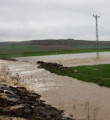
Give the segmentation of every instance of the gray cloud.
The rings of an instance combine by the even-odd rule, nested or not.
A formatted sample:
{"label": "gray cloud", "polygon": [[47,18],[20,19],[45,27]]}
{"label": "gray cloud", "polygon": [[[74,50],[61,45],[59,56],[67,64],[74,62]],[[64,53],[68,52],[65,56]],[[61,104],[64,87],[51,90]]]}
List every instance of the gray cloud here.
{"label": "gray cloud", "polygon": [[73,0],[23,0],[0,0],[0,40],[3,41],[7,40],[11,41],[12,40],[16,40],[21,41],[19,40],[39,39],[60,38],[71,38],[80,39],[95,40],[95,20],[92,16],[93,13],[101,16],[99,20],[99,26],[100,40],[110,40],[109,31],[110,31],[109,24],[110,18],[109,13],[110,9],[109,6],[110,2],[107,0]]}

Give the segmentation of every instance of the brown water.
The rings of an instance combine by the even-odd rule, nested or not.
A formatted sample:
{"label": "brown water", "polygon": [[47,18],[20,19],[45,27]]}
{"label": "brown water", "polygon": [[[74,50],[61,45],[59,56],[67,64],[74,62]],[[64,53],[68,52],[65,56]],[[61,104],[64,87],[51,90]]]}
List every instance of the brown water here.
{"label": "brown water", "polygon": [[[1,61],[0,64],[4,65],[8,70],[14,74],[19,73],[19,74],[21,78],[21,83],[25,83],[28,88],[29,89],[33,90],[38,93],[42,95],[42,99],[46,100],[46,103],[51,104],[51,105],[64,110],[65,111],[65,115],[67,116],[71,115],[72,116],[78,120],[110,120],[110,88],[102,87],[99,86],[93,83],[88,83],[77,80],[69,77],[56,75],[49,72],[43,69],[39,69],[36,63],[32,63],[14,62],[7,62]],[[63,62],[64,66],[74,65],[93,64],[104,63],[102,64],[109,63],[110,63],[110,57],[108,56],[104,56],[97,59],[95,57],[91,58],[80,58],[61,60],[56,60],[56,62]]]}

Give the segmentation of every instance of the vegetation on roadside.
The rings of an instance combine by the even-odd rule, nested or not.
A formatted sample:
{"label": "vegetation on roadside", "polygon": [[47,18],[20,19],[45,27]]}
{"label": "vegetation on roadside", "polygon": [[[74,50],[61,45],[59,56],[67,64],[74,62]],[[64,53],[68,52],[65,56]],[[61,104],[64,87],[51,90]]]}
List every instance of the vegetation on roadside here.
{"label": "vegetation on roadside", "polygon": [[[53,73],[55,73],[59,75],[67,76],[71,77],[76,78],[79,80],[81,80],[87,82],[97,83],[98,85],[103,86],[110,87],[110,64],[104,64],[100,65],[93,65],[85,66],[71,67],[66,69],[70,69],[68,70],[66,70],[65,67],[61,69],[57,67],[52,66],[48,66],[48,65],[44,67],[44,68]],[[71,72],[71,70],[76,71],[78,72]]]}

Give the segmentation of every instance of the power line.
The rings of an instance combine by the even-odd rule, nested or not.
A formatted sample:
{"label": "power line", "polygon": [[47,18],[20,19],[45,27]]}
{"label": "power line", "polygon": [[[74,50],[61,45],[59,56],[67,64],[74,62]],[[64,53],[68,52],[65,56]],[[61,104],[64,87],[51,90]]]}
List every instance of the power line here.
{"label": "power line", "polygon": [[96,54],[98,58],[99,56],[99,41],[98,28],[98,18],[99,18],[101,17],[97,15],[93,15],[94,19],[95,17],[96,23],[96,40],[97,50]]}

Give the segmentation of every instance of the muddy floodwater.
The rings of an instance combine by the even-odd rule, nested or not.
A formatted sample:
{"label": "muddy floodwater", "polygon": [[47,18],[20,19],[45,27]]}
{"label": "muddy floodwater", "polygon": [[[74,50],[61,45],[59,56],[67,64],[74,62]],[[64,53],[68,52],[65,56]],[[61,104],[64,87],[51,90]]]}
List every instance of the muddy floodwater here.
{"label": "muddy floodwater", "polygon": [[96,53],[91,53],[75,54],[69,54],[59,55],[55,54],[57,55],[42,56],[25,57],[21,57],[17,58],[18,60],[25,61],[35,62],[41,60],[47,62],[56,62],[62,64],[66,66],[84,65],[88,64],[86,65],[91,64],[101,64],[110,63],[109,60],[110,56],[110,52],[100,52],[99,55],[98,59],[96,56]]}
{"label": "muddy floodwater", "polygon": [[[30,61],[28,62],[8,62],[1,60],[0,62],[0,66],[4,66],[4,67],[13,74],[19,73],[20,77],[20,81],[21,83],[26,85],[27,88],[36,92],[42,95],[42,99],[43,99],[49,104],[65,111],[66,112],[64,112],[66,116],[71,116],[77,120],[110,120],[110,88],[102,87],[101,87],[96,84],[83,82],[79,80],[65,76],[62,76],[51,73],[43,69],[39,68],[35,61],[41,60],[54,62],[61,63],[66,66],[86,65],[89,64],[103,64],[110,63],[110,52],[106,52],[108,53],[101,53],[101,56],[98,58],[96,58],[95,53],[80,54],[76,54],[76,56],[72,55],[64,55],[46,56],[30,58],[19,58],[19,60]],[[58,57],[62,57],[62,59],[60,58]],[[80,57],[78,56],[81,55]]]}

